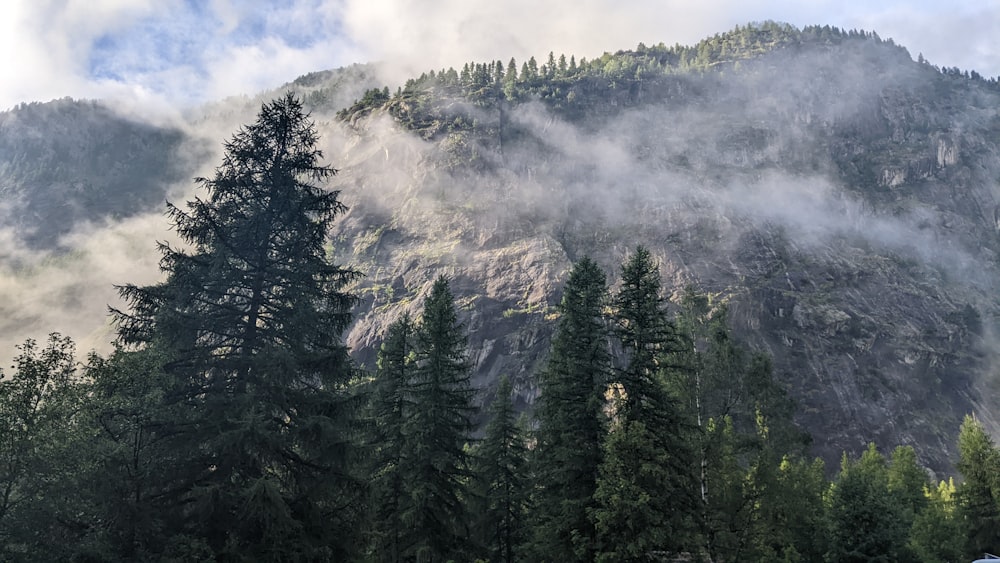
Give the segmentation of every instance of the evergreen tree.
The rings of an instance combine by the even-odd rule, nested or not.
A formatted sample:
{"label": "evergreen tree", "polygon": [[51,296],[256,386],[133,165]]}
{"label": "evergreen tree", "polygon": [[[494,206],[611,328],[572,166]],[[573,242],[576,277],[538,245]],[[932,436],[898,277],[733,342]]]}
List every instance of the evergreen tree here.
{"label": "evergreen tree", "polygon": [[604,441],[602,461],[599,470],[599,477],[594,495],[595,508],[590,512],[596,535],[596,561],[608,562],[648,560],[678,553],[683,545],[685,526],[677,524],[686,514],[682,511],[671,511],[671,490],[655,490],[658,483],[670,484],[677,479],[671,468],[670,452],[658,447],[655,432],[650,431],[643,422],[620,419]]}
{"label": "evergreen tree", "polygon": [[893,450],[888,469],[888,489],[902,507],[904,515],[904,525],[908,530],[912,525],[914,520],[927,505],[928,499],[925,492],[929,484],[926,471],[917,463],[916,452],[912,446],[899,446]]}
{"label": "evergreen tree", "polygon": [[603,392],[609,380],[610,360],[607,339],[608,333],[602,313],[607,300],[605,275],[591,258],[582,258],[570,273],[559,308],[560,318],[554,335],[547,365],[539,376],[540,396],[536,412],[538,421],[537,442],[534,454],[534,476],[536,488],[533,501],[534,531],[531,547],[534,560],[592,560],[594,556],[594,531],[587,512],[592,507],[600,460],[600,446],[604,435]]}
{"label": "evergreen tree", "polygon": [[470,368],[466,354],[466,339],[458,319],[448,280],[442,276],[436,280],[424,305],[421,323],[416,335],[416,366],[413,385],[413,407],[404,429],[407,445],[404,457],[409,456],[408,493],[410,500],[402,516],[411,538],[404,556],[415,557],[417,561],[443,561],[449,558],[460,557],[469,549],[470,523],[466,507],[469,461],[465,446],[469,440],[473,390],[470,386]]}
{"label": "evergreen tree", "polygon": [[413,534],[408,534],[402,519],[403,512],[410,506],[408,479],[413,468],[408,466],[404,453],[407,447],[405,428],[407,417],[413,415],[412,395],[415,366],[414,340],[416,327],[408,315],[405,314],[388,328],[378,356],[376,377],[371,394],[371,418],[372,438],[369,446],[372,452],[371,481],[371,550],[377,561],[394,562],[402,561],[402,554],[408,546],[403,542]]}
{"label": "evergreen tree", "polygon": [[[661,368],[663,356],[674,339],[673,327],[667,318],[660,292],[659,270],[648,251],[640,245],[623,266],[621,287],[614,299],[616,332],[621,344],[626,365],[614,373],[622,394],[614,410],[617,421],[607,438],[597,491],[597,506],[593,513],[600,548],[610,560],[624,560],[643,552],[676,553],[684,549],[683,540],[690,527],[697,502],[693,494],[696,482],[692,467],[695,457],[687,443],[692,431],[679,414],[679,406],[668,393]],[[630,489],[631,495],[618,494]]]}
{"label": "evergreen tree", "polygon": [[975,417],[967,414],[960,428],[958,443],[960,457],[956,467],[965,479],[957,491],[961,521],[967,532],[966,556],[979,556],[983,553],[1000,553],[1000,453],[983,427]]}
{"label": "evergreen tree", "polygon": [[482,542],[491,561],[510,563],[518,559],[517,554],[526,528],[524,520],[527,488],[527,451],[522,430],[517,422],[512,401],[512,387],[508,376],[503,376],[500,381],[492,407],[490,421],[486,427],[484,437],[476,450],[476,478],[480,485],[482,500],[482,509],[479,519]]}
{"label": "evergreen tree", "polygon": [[725,306],[713,307],[708,297],[689,290],[684,297],[676,323],[678,344],[665,360],[669,371],[669,384],[681,402],[681,408],[689,424],[700,430],[689,439],[696,452],[697,492],[701,502],[700,523],[705,549],[710,553],[733,557],[758,543],[754,524],[761,506],[760,496],[771,486],[771,475],[785,454],[800,454],[807,440],[792,422],[793,405],[782,388],[774,379],[770,359],[763,354],[749,354],[731,338]]}
{"label": "evergreen tree", "polygon": [[159,343],[168,358],[164,369],[179,382],[165,391],[165,401],[188,406],[190,417],[164,432],[180,456],[168,493],[162,496],[163,510],[178,512],[184,529],[171,531],[201,538],[218,557],[241,556],[261,559],[344,558],[357,544],[348,532],[356,516],[358,486],[348,462],[351,440],[344,389],[355,373],[340,336],[348,325],[354,297],[343,290],[356,273],[330,262],[326,250],[327,234],[334,218],[345,210],[336,193],[317,185],[336,171],[321,164],[316,131],[296,98],[290,94],[262,106],[256,122],[241,129],[226,145],[222,163],[211,179],[197,179],[208,194],[189,203],[187,212],[169,204],[168,212],[178,234],[191,248],[190,252],[161,244],[166,281],[148,287],[124,286],[119,290],[131,307],[129,312],[115,311],[121,342],[132,345]]}

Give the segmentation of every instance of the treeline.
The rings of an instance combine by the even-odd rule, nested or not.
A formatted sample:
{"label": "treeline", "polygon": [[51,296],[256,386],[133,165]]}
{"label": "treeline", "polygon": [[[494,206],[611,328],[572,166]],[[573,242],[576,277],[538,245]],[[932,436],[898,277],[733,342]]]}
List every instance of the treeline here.
{"label": "treeline", "polygon": [[[728,32],[716,34],[693,45],[638,44],[635,49],[606,53],[591,60],[550,52],[544,60],[534,58],[519,62],[513,58],[507,61],[467,62],[459,69],[451,68],[429,71],[409,80],[393,94],[387,88],[369,90],[352,105],[339,111],[338,115],[343,119],[384,107],[399,121],[412,127],[421,128],[423,113],[443,117],[436,104],[441,98],[459,98],[480,106],[489,107],[538,99],[545,101],[554,109],[571,114],[584,109],[588,102],[585,98],[599,91],[605,99],[608,93],[624,92],[633,103],[642,98],[642,91],[672,90],[678,77],[715,69],[740,71],[741,67],[768,53],[812,47],[827,48],[851,42],[866,42],[884,47],[891,60],[910,62],[908,50],[889,39],[883,40],[876,32],[825,25],[806,26],[800,29],[789,24],[766,21],[736,27]],[[1000,77],[987,78],[976,72],[950,67],[934,67],[918,53],[917,62],[935,70],[943,76],[969,79],[995,88],[1000,86]]]}
{"label": "treeline", "polygon": [[320,183],[336,171],[322,164],[315,130],[299,101],[290,95],[264,105],[256,121],[234,135],[213,178],[199,178],[205,196],[167,211],[186,248],[160,244],[165,281],[151,286],[121,286],[127,309],[111,311],[118,330],[118,349],[106,357],[92,354],[80,365],[70,340],[54,334],[44,346],[28,340],[0,383],[0,561],[736,561],[949,561],[1000,548],[1000,453],[975,418],[967,418],[959,436],[961,484],[929,482],[911,447],[899,447],[887,459],[872,446],[858,459],[846,458],[832,483],[821,461],[806,458],[807,437],[792,423],[793,405],[773,376],[770,359],[739,346],[729,334],[725,307],[691,290],[676,305],[664,302],[656,260],[640,246],[625,259],[613,290],[597,263],[585,258],[573,266],[558,308],[550,358],[536,379],[541,393],[531,419],[514,412],[510,380],[499,381],[481,433],[472,426],[477,410],[465,334],[447,279],[439,278],[425,297],[420,318],[400,317],[386,330],[374,374],[355,367],[342,340],[355,299],[348,289],[358,273],[330,261],[326,233],[345,207]]}

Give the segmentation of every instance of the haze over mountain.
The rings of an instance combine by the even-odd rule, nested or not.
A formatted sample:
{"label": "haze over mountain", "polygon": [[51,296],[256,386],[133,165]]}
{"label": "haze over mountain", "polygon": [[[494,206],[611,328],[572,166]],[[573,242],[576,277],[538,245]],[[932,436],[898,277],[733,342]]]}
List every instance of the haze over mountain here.
{"label": "haze over mountain", "polygon": [[571,263],[589,254],[614,278],[622,257],[641,243],[653,251],[673,297],[692,284],[729,306],[734,329],[743,340],[774,357],[777,376],[799,403],[798,421],[815,435],[815,451],[831,461],[866,444],[917,444],[925,465],[950,473],[955,433],[963,415],[973,411],[997,434],[996,399],[997,180],[1000,176],[999,85],[976,74],[934,67],[874,33],[765,23],[721,33],[692,47],[642,46],[586,61],[558,53],[530,61],[476,61],[460,69],[436,69],[395,88],[370,64],[317,72],[252,98],[231,98],[191,110],[181,118],[151,125],[99,102],[59,101],[21,106],[0,115],[0,192],[4,193],[3,319],[0,336],[5,351],[24,338],[57,329],[80,339],[83,347],[104,347],[111,334],[103,311],[115,300],[114,283],[148,283],[158,278],[154,241],[171,238],[159,204],[192,197],[191,177],[207,175],[218,160],[220,142],[253,116],[261,102],[288,89],[302,96],[319,126],[327,159],[341,171],[332,183],[352,210],[339,221],[333,247],[343,261],[366,274],[356,288],[363,298],[348,341],[360,363],[371,367],[385,328],[404,311],[415,312],[438,274],[447,275],[463,309],[478,386],[489,393],[500,375],[510,376],[523,406],[537,398],[535,375],[548,349],[555,305]]}

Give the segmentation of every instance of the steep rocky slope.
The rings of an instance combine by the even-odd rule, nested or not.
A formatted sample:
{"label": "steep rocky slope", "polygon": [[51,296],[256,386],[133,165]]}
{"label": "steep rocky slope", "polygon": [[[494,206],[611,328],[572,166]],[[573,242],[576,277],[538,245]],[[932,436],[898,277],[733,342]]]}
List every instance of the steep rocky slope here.
{"label": "steep rocky slope", "polygon": [[[992,82],[912,61],[905,50],[870,34],[781,29],[785,35],[760,52],[746,49],[731,56],[709,55],[700,66],[671,62],[697,51],[657,48],[611,54],[574,74],[543,69],[550,76],[508,84],[491,69],[494,84],[477,90],[474,64],[458,78],[445,71],[413,81],[394,96],[374,96],[341,114],[350,127],[339,185],[352,210],[339,227],[344,259],[367,273],[359,288],[365,298],[349,340],[361,361],[371,367],[383,329],[403,310],[416,311],[431,281],[440,273],[452,277],[466,316],[478,384],[488,392],[500,374],[510,374],[525,405],[536,399],[535,373],[544,360],[560,286],[573,261],[586,254],[596,258],[612,276],[629,249],[644,243],[659,258],[668,290],[676,294],[691,283],[730,305],[735,330],[748,344],[773,354],[778,375],[799,402],[798,420],[816,436],[815,451],[831,462],[873,440],[884,447],[913,443],[931,468],[949,472],[960,416],[973,411],[997,431],[994,338],[997,239],[996,200],[1000,90]],[[719,43],[769,31],[753,28],[714,38]]]}

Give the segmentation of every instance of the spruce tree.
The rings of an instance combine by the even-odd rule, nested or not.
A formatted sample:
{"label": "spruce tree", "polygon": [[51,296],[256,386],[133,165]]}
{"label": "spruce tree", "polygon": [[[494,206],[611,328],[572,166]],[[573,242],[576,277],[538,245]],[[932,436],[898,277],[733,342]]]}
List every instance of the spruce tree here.
{"label": "spruce tree", "polygon": [[678,403],[668,393],[662,368],[664,355],[674,343],[674,329],[667,317],[660,291],[659,270],[648,250],[640,246],[623,265],[621,287],[614,297],[615,331],[623,351],[625,365],[613,373],[622,393],[614,410],[616,421],[607,437],[597,494],[597,506],[591,515],[595,523],[599,547],[607,560],[627,560],[644,552],[677,553],[684,549],[684,539],[691,526],[696,508],[694,463],[695,457],[688,442],[693,427],[681,417]]}
{"label": "spruce tree", "polygon": [[412,388],[413,408],[405,423],[406,448],[403,461],[408,465],[407,483],[410,503],[401,515],[409,534],[405,556],[421,561],[440,561],[461,556],[469,548],[470,524],[466,508],[467,484],[470,475],[468,455],[465,449],[470,434],[473,391],[470,385],[470,367],[466,353],[466,338],[459,322],[448,280],[440,276],[435,282],[425,302],[420,325],[416,335],[416,366]]}
{"label": "spruce tree", "polygon": [[503,375],[499,383],[494,401],[490,409],[491,417],[486,427],[483,439],[476,449],[476,477],[481,493],[481,512],[478,516],[479,528],[485,551],[491,561],[510,563],[516,560],[526,527],[524,522],[527,488],[527,451],[522,429],[518,424],[512,401],[512,386],[508,377]]}
{"label": "spruce tree", "polygon": [[250,557],[260,559],[344,558],[357,543],[348,533],[355,518],[357,484],[348,465],[350,438],[344,389],[355,373],[342,340],[355,298],[343,289],[357,274],[330,261],[326,249],[331,222],[346,209],[335,193],[320,184],[336,171],[322,164],[315,128],[293,94],[264,104],[254,124],[243,127],[225,146],[225,154],[213,177],[196,180],[208,194],[189,203],[186,211],[168,204],[168,214],[187,250],[160,244],[165,282],[145,287],[130,285],[119,288],[131,310],[115,311],[121,343],[140,346],[156,342],[168,357],[165,368],[178,382],[164,392],[165,401],[188,406],[188,419],[163,431],[180,457],[167,494],[162,495],[163,510],[177,513],[184,529],[171,532],[199,538],[219,557]]}
{"label": "spruce tree", "polygon": [[606,276],[592,259],[582,258],[570,273],[559,308],[560,317],[553,340],[547,365],[539,376],[540,396],[536,412],[538,423],[533,461],[535,483],[532,555],[535,560],[592,560],[594,556],[594,529],[587,512],[593,507],[604,432],[603,394],[610,377],[610,356],[608,348],[608,332],[603,315],[607,300]]}
{"label": "spruce tree", "polygon": [[416,327],[407,313],[388,328],[378,355],[376,379],[373,383],[370,408],[372,436],[369,445],[372,457],[370,473],[371,487],[371,517],[370,544],[373,557],[378,561],[401,562],[407,536],[401,513],[409,506],[408,487],[408,459],[404,459],[407,439],[404,433],[407,416],[413,415],[412,388],[415,368],[414,353]]}

